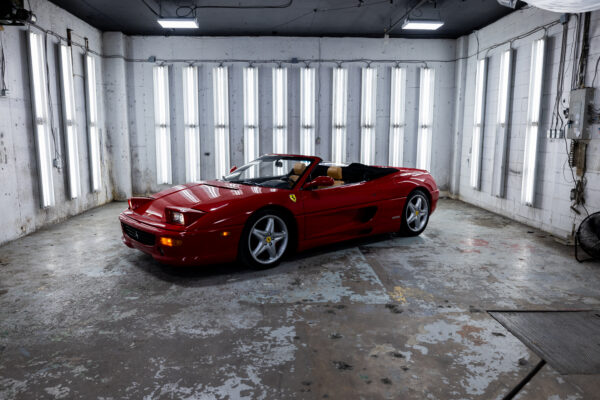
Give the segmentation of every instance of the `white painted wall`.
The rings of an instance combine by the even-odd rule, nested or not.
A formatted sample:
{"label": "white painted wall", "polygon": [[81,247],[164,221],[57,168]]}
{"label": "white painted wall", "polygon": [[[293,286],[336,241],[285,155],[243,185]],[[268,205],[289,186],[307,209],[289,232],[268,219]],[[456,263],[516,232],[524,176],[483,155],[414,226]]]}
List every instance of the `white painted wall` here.
{"label": "white painted wall", "polygon": [[[52,168],[56,201],[56,206],[44,210],[40,206],[37,166],[31,102],[27,29],[23,27],[6,27],[0,33],[7,61],[7,85],[10,92],[8,97],[0,97],[0,244],[36,230],[43,226],[63,219],[112,200],[112,188],[108,175],[108,169],[104,167],[102,191],[91,194],[87,142],[83,50],[77,47],[73,48],[73,62],[77,123],[76,129],[79,141],[82,194],[77,200],[70,200],[67,181],[62,116],[58,51],[58,38],[47,35],[47,52],[51,106],[57,148],[63,159],[63,169]],[[83,43],[82,37],[88,37],[90,48],[97,52],[101,50],[101,32],[45,0],[31,0],[31,5],[38,18],[37,24],[44,29],[49,29],[65,37],[67,28],[73,29],[75,42]],[[98,95],[103,166],[107,163],[108,156],[105,150],[106,141],[102,103],[103,98],[101,61],[97,60]]]}
{"label": "white painted wall", "polygon": [[[185,179],[183,121],[182,67],[194,60],[199,67],[199,82],[202,158],[202,178],[208,179],[214,178],[214,154],[212,92],[212,68],[222,62],[229,67],[230,144],[232,165],[243,163],[243,125],[242,70],[249,63],[231,60],[254,60],[259,68],[260,136],[260,154],[272,152],[272,70],[277,64],[269,60],[327,60],[346,61],[343,65],[349,69],[347,151],[347,161],[360,161],[360,68],[368,64],[351,60],[398,60],[407,70],[405,147],[404,156],[406,166],[415,166],[418,107],[418,69],[424,63],[401,62],[408,60],[428,60],[426,64],[436,69],[435,116],[432,172],[442,190],[447,189],[449,180],[452,139],[451,129],[453,114],[455,40],[447,40],[325,38],[243,37],[148,37],[134,36],[128,38],[127,73],[134,193],[150,193],[162,188],[156,185],[153,106],[152,63],[145,60],[153,56],[170,66],[170,91],[172,154],[174,178],[173,183],[183,183]],[[317,111],[316,154],[326,159],[331,159],[331,85],[333,62],[314,62],[310,64],[317,68]],[[376,163],[387,166],[388,156],[390,69],[395,63],[373,62],[378,71],[376,137]],[[288,68],[288,152],[299,152],[299,69],[306,64],[285,64]]]}
{"label": "white painted wall", "polygon": [[[462,156],[459,195],[460,199],[565,238],[570,235],[574,224],[578,225],[582,218],[570,210],[569,190],[573,187],[570,169],[566,163],[565,139],[546,139],[546,133],[549,127],[556,94],[556,84],[560,54],[562,26],[557,24],[547,31],[548,38],[543,88],[542,108],[538,147],[538,168],[535,207],[526,206],[520,203],[524,140],[526,127],[531,49],[532,40],[543,37],[544,31],[513,42],[514,71],[510,106],[509,133],[508,175],[505,198],[497,198],[491,195],[491,188],[500,55],[507,45],[491,50],[487,54],[489,58],[482,165],[482,182],[480,192],[469,186],[474,101],[477,46],[483,49],[529,31],[536,26],[545,24],[558,19],[561,15],[533,8],[527,8],[511,14],[485,28],[468,36],[470,58],[467,63],[466,96],[461,146]],[[593,125],[593,139],[588,147],[587,174],[588,183],[585,193],[588,211],[592,212],[600,210],[600,126]],[[592,14],[590,30],[590,52],[587,71],[586,85],[591,85],[595,63],[600,55],[600,13],[596,12]],[[564,96],[568,100],[571,78],[572,53],[568,52]],[[569,27],[568,49],[571,49],[575,21],[572,17]],[[595,93],[596,102],[600,101],[600,90]],[[600,84],[600,79],[596,79],[596,89]]]}
{"label": "white painted wall", "polygon": [[[564,237],[570,233],[574,222],[582,220],[569,209],[570,172],[565,167],[566,156],[564,140],[545,138],[551,115],[557,70],[560,26],[549,28],[549,50],[546,63],[536,203],[534,208],[520,205],[521,175],[528,90],[530,45],[540,33],[513,42],[515,71],[511,97],[509,171],[506,197],[501,199],[490,196],[499,58],[502,47],[490,50],[481,191],[474,191],[469,184],[475,65],[477,49],[483,49],[558,18],[557,14],[529,8],[516,12],[473,34],[454,40],[250,37],[128,37],[118,33],[102,33],[45,0],[31,0],[40,26],[66,36],[66,28],[74,29],[75,41],[82,43],[88,37],[91,49],[104,55],[97,69],[104,186],[100,193],[90,195],[85,116],[83,50],[74,47],[74,66],[83,197],[68,201],[65,169],[53,169],[57,207],[40,209],[30,97],[26,27],[8,27],[1,33],[7,56],[7,80],[10,96],[0,99],[0,218],[0,244],[113,199],[162,190],[156,183],[153,92],[151,55],[170,65],[170,92],[173,184],[185,181],[181,68],[193,60],[199,67],[199,105],[203,178],[214,178],[214,150],[212,88],[212,67],[222,63],[229,66],[230,143],[232,164],[241,164],[243,159],[242,68],[252,59],[259,68],[260,153],[272,152],[272,113],[271,60],[313,60],[311,65],[317,68],[316,153],[328,160],[331,153],[331,78],[334,61],[342,61],[349,70],[348,129],[347,158],[351,161],[360,159],[360,68],[367,64],[358,60],[395,60],[407,68],[406,113],[404,156],[406,166],[415,166],[418,105],[418,68],[423,65],[409,60],[424,61],[436,70],[435,123],[433,131],[432,172],[441,189],[449,189],[463,200]],[[378,69],[376,141],[376,163],[386,164],[388,155],[390,68],[395,63],[374,61],[371,65]],[[58,38],[48,35],[49,81],[58,150],[64,155],[57,53]],[[305,64],[283,64],[288,67],[289,152],[299,151],[299,68]],[[589,148],[586,198],[589,211],[600,209],[600,136],[595,125],[594,136]],[[596,59],[600,54],[600,13],[593,13],[591,29],[591,46],[587,80],[590,85]],[[568,67],[566,85],[571,81]]]}

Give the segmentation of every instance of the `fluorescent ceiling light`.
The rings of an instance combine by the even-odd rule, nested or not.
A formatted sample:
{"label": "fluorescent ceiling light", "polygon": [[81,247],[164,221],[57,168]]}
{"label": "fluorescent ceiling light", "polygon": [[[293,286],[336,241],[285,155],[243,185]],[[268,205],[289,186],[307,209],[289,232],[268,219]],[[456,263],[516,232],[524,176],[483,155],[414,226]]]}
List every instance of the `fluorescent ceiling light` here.
{"label": "fluorescent ceiling light", "polygon": [[543,91],[543,82],[545,43],[544,38],[533,41],[532,48],[528,104],[527,124],[525,136],[524,156],[523,165],[521,202],[532,207],[534,203],[536,180],[536,170],[538,146],[538,134],[541,104],[541,100]]}
{"label": "fluorescent ceiling light", "polygon": [[420,71],[419,104],[419,113],[418,124],[419,128],[417,142],[417,153],[416,168],[430,171],[431,163],[432,133],[433,117],[435,72],[433,68],[421,67]]}
{"label": "fluorescent ceiling light", "polygon": [[99,191],[102,185],[101,168],[100,138],[98,128],[98,115],[96,87],[97,83],[96,78],[96,67],[95,58],[88,54],[86,57],[86,84],[87,106],[88,128],[88,140],[91,171],[91,182],[93,191]]}
{"label": "fluorescent ceiling light", "polygon": [[341,67],[333,68],[332,105],[332,162],[344,162],[346,150],[346,136],[347,114],[347,104],[348,70]]}
{"label": "fluorescent ceiling light", "polygon": [[228,67],[222,66],[213,68],[213,94],[214,112],[215,134],[215,174],[218,179],[228,173],[230,166],[229,125],[229,105],[228,98],[229,94],[228,85]]}
{"label": "fluorescent ceiling light", "polygon": [[171,168],[171,148],[169,104],[169,91],[168,66],[155,66],[153,70],[154,84],[154,101],[155,123],[156,155],[157,184],[170,184],[172,179]]}
{"label": "fluorescent ceiling light", "polygon": [[445,24],[443,21],[437,20],[416,20],[406,19],[402,25],[402,29],[407,30],[436,30]]}
{"label": "fluorescent ceiling light", "polygon": [[198,68],[195,66],[185,66],[183,70],[184,130],[186,153],[186,180],[189,182],[195,182],[200,180],[200,147],[199,140],[198,91]]}
{"label": "fluorescent ceiling light", "polygon": [[512,55],[511,50],[506,50],[501,54],[498,90],[497,121],[495,139],[494,164],[493,169],[492,190],[492,194],[498,197],[504,197],[504,189],[506,177],[506,171],[508,135],[507,127],[509,103],[509,93],[511,82],[512,66]]}
{"label": "fluorescent ceiling light", "polygon": [[287,152],[287,126],[288,122],[287,107],[287,69],[285,68],[278,67],[273,69],[273,153],[283,154]]}
{"label": "fluorescent ceiling light", "polygon": [[71,47],[61,43],[60,48],[60,57],[63,109],[63,118],[66,141],[67,159],[69,182],[70,196],[72,200],[80,196],[79,155],[75,116],[76,113],[75,104]]}
{"label": "fluorescent ceiling light", "polygon": [[194,18],[161,18],[156,21],[164,28],[175,29],[195,29],[199,28],[197,20]]}
{"label": "fluorescent ceiling light", "polygon": [[305,67],[301,69],[300,79],[301,81],[301,96],[300,106],[301,110],[300,115],[301,120],[300,123],[301,128],[300,147],[300,153],[306,155],[314,155],[315,135],[315,84],[316,80],[314,68]]}
{"label": "fluorescent ceiling light", "polygon": [[405,115],[405,68],[393,67],[391,75],[391,88],[390,111],[389,153],[389,165],[400,167],[403,163],[403,147],[404,137]]}
{"label": "fluorescent ceiling light", "polygon": [[472,188],[479,190],[481,182],[481,167],[483,148],[483,137],[484,121],[485,107],[486,85],[487,61],[486,57],[477,61],[477,67],[475,93],[475,104],[471,156],[471,172],[470,181]]}
{"label": "fluorescent ceiling light", "polygon": [[[243,91],[244,113],[244,158],[246,164],[258,158],[259,154],[259,108],[258,85],[258,68],[254,67],[246,67],[243,71]],[[254,170],[250,171],[252,175]]]}
{"label": "fluorescent ceiling light", "polygon": [[362,68],[361,108],[361,162],[364,164],[373,164],[375,156],[375,130],[376,108],[376,82],[377,76],[375,68]]}
{"label": "fluorescent ceiling light", "polygon": [[33,106],[36,137],[37,161],[40,184],[41,206],[45,208],[55,205],[52,164],[52,143],[50,138],[49,115],[48,107],[47,86],[45,51],[43,38],[39,33],[29,32],[30,68],[31,87],[33,100]]}

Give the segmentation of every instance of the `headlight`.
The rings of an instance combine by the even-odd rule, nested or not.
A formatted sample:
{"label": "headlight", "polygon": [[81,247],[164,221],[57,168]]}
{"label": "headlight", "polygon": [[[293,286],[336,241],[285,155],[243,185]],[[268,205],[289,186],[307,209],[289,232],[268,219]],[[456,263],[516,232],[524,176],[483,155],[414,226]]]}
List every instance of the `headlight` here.
{"label": "headlight", "polygon": [[180,212],[176,211],[172,211],[171,214],[171,222],[176,224],[185,225],[185,221],[184,214]]}
{"label": "headlight", "polygon": [[165,211],[166,221],[167,223],[172,224],[185,226],[193,224],[200,217],[205,214],[204,212],[192,209],[182,208],[173,208],[167,207]]}

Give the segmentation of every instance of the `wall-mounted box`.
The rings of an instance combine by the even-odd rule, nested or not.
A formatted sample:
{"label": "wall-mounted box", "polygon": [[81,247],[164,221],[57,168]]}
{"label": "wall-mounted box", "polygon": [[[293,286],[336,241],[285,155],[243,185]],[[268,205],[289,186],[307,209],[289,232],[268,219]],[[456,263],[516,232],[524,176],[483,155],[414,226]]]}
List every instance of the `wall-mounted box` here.
{"label": "wall-mounted box", "polygon": [[569,111],[569,120],[567,134],[567,139],[591,139],[591,133],[589,129],[589,108],[593,102],[593,88],[584,88],[572,90],[570,94]]}

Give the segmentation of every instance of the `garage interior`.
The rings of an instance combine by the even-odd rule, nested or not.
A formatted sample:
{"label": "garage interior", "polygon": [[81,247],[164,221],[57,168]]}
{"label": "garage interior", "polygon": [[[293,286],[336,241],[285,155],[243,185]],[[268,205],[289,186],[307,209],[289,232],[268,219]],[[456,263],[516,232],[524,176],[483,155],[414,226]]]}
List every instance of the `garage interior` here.
{"label": "garage interior", "polygon": [[[0,380],[1,399],[289,399],[600,399],[600,216],[600,102],[600,77],[600,6],[594,1],[530,0],[250,0],[246,1],[168,0],[10,0],[0,7]],[[123,246],[119,217],[131,196],[148,196],[176,185],[219,177],[261,155],[274,153],[315,155],[329,161],[427,169],[441,190],[438,206],[421,236],[375,235],[292,254],[274,269],[253,270],[236,263],[182,267],[162,265],[150,256]],[[193,24],[188,28],[164,28],[159,22]]]}

